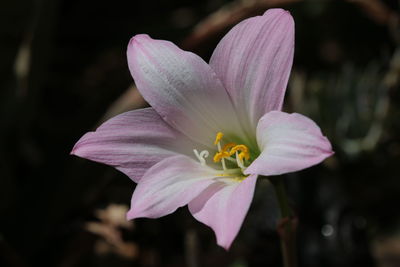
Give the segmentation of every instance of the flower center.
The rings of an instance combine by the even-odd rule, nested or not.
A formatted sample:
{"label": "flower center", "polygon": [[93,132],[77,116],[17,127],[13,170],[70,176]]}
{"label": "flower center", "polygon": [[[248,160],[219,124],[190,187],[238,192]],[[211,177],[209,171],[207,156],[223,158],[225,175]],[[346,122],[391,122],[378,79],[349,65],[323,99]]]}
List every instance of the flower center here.
{"label": "flower center", "polygon": [[[222,144],[222,140],[224,135],[222,132],[218,132],[215,139],[214,143],[217,147],[217,151],[212,159],[216,163],[220,162],[222,167],[223,173],[218,176],[220,176],[232,179],[238,181],[243,181],[246,177],[243,173],[246,167],[249,163],[250,157],[250,153],[249,149],[246,145],[242,144],[237,144],[233,142]],[[201,151],[200,154],[196,149],[192,150],[202,165],[206,165],[206,161],[205,158],[209,157],[209,152],[206,150]]]}

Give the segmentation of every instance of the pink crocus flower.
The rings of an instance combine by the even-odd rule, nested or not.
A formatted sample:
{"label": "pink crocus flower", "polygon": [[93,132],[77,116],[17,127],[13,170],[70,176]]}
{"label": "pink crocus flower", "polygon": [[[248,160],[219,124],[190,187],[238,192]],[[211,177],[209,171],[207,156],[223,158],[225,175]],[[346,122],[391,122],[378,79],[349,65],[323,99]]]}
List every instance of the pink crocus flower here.
{"label": "pink crocus flower", "polygon": [[86,133],[73,148],[72,154],[113,166],[138,183],[132,197],[131,207],[127,215],[128,219],[143,217],[156,218],[172,213],[178,208],[187,205],[191,214],[198,220],[214,230],[219,245],[228,249],[239,231],[252,200],[257,177],[276,175],[297,171],[319,163],[333,153],[330,143],[313,121],[300,114],[289,114],[281,111],[285,91],[292,64],[294,51],[294,23],[290,13],[281,9],[270,9],[264,15],[247,19],[235,26],[219,43],[208,64],[195,54],[181,50],[171,42],[153,39],[143,34],[134,36],[129,43],[127,53],[129,68],[139,91],[152,107],[127,112],[110,119],[93,132]]}

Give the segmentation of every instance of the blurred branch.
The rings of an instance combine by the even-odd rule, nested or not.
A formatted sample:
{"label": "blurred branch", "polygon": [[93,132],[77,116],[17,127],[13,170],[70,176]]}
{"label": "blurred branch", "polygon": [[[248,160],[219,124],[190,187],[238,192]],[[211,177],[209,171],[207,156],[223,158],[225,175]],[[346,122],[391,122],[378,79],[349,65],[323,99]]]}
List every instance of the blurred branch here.
{"label": "blurred branch", "polygon": [[263,12],[268,8],[280,6],[301,1],[303,0],[237,0],[222,7],[199,23],[188,37],[183,40],[182,45],[182,49],[192,50],[202,45],[209,40],[216,37],[230,27],[247,18]]}
{"label": "blurred branch", "polygon": [[[385,132],[385,126],[391,105],[391,91],[398,90],[400,82],[400,47],[398,47],[391,57],[389,65],[387,69],[383,74],[380,70],[381,66],[373,62],[361,71],[350,65],[346,66],[338,76],[334,75],[324,81],[320,78],[308,77],[304,72],[294,71],[290,82],[291,92],[289,96],[294,110],[306,113],[318,118],[322,121],[331,122],[324,129],[331,128],[330,135],[336,139],[335,143],[339,145],[349,155],[357,155],[362,152],[371,151],[376,148]],[[335,107],[333,103],[341,103],[340,108]]]}
{"label": "blurred branch", "polygon": [[348,2],[353,3],[357,5],[362,8],[367,15],[378,24],[388,24],[390,20],[391,16],[397,16],[397,14],[388,8],[384,3],[379,0],[347,0]]}
{"label": "blurred branch", "polygon": [[134,229],[132,221],[126,221],[126,214],[129,209],[126,205],[110,204],[104,209],[96,210],[96,216],[100,221],[96,222],[92,221],[85,224],[85,229],[101,238],[96,243],[94,248],[97,254],[104,254],[113,253],[127,259],[136,259],[139,253],[139,248],[137,244],[123,239],[122,229],[130,230]]}
{"label": "blurred branch", "polygon": [[[195,51],[201,54],[207,49],[207,45],[216,40],[232,26],[249,17],[260,14],[269,8],[293,3],[303,1],[301,0],[237,0],[223,6],[218,10],[202,20],[193,30],[181,43],[180,47],[186,50]],[[358,153],[362,150],[370,150],[374,148],[379,141],[383,131],[383,122],[387,114],[389,107],[389,102],[388,90],[395,87],[399,84],[400,54],[398,50],[393,56],[389,70],[380,84],[382,92],[376,104],[372,121],[365,136],[354,139],[346,139],[344,146],[354,153]],[[387,26],[393,38],[398,44],[400,43],[399,16],[396,12],[388,7],[380,0],[348,0],[346,1],[360,7],[369,18],[378,24]],[[123,95],[112,104],[103,118],[102,121],[106,120],[120,113],[133,109],[145,107],[147,105],[135,86],[131,86]],[[304,90],[299,90],[293,94],[292,100],[298,99],[292,103],[299,107]],[[304,89],[307,83],[304,75],[299,75],[297,81],[296,87]]]}
{"label": "blurred branch", "polygon": [[388,72],[385,74],[381,83],[381,89],[384,90],[376,105],[374,114],[374,118],[368,131],[364,138],[357,140],[348,140],[348,142],[359,142],[359,149],[367,151],[370,151],[374,149],[378,143],[384,131],[384,123],[389,111],[390,104],[389,91],[398,87],[400,79],[400,47],[394,53],[391,60]]}
{"label": "blurred branch", "polygon": [[383,25],[387,25],[395,41],[398,43],[400,42],[400,35],[398,31],[400,22],[400,19],[398,14],[387,6],[380,0],[347,0],[348,2],[353,3],[357,5],[362,9],[363,9],[367,16],[374,21],[379,24]]}
{"label": "blurred branch", "polygon": [[145,107],[147,104],[137,89],[135,85],[131,85],[116,101],[114,101],[108,109],[103,117],[100,122],[101,123],[121,113],[131,110]]}
{"label": "blurred branch", "polygon": [[198,262],[198,250],[199,252],[198,243],[198,238],[195,230],[193,229],[187,229],[185,235],[185,253],[186,263],[188,267],[197,267],[199,266]]}
{"label": "blurred branch", "polygon": [[378,101],[375,113],[375,120],[372,125],[366,137],[362,140],[362,144],[363,148],[367,150],[371,150],[375,147],[379,140],[383,132],[383,126],[384,120],[388,114],[390,103],[389,94],[389,90],[393,89],[398,87],[400,78],[400,48],[398,48],[393,55],[390,64],[390,68],[384,77],[382,83],[384,89],[385,87],[386,92],[382,98]]}
{"label": "blurred branch", "polygon": [[17,95],[20,96],[26,97],[29,85],[28,84],[31,60],[31,56],[32,36],[33,32],[29,32],[25,38],[22,42],[20,46],[15,60],[14,69],[17,85],[16,91],[17,89]]}

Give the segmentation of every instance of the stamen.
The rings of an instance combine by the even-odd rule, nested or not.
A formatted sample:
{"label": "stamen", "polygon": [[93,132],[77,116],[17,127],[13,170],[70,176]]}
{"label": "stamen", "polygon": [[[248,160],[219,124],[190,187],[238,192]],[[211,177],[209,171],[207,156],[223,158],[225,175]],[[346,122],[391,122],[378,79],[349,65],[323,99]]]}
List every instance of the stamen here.
{"label": "stamen", "polygon": [[218,162],[225,158],[229,157],[230,156],[228,152],[224,151],[220,151],[222,152],[219,152],[215,154],[213,160],[215,161],[213,162]]}
{"label": "stamen", "polygon": [[[235,163],[242,171],[246,168],[244,165],[244,159],[249,161],[250,156],[248,147],[242,144],[237,145],[237,144],[232,142],[228,143],[221,147],[221,141],[224,135],[222,132],[218,132],[215,139],[214,144],[217,146],[218,152],[214,155],[213,160],[215,162],[221,162],[224,172],[229,171],[226,167],[225,159]],[[235,155],[235,158],[230,156]]]}
{"label": "stamen", "polygon": [[240,155],[237,151],[235,152],[237,164],[242,170],[245,169],[245,166],[244,166],[242,158],[240,156],[241,152]]}
{"label": "stamen", "polygon": [[237,151],[239,150],[243,152],[248,152],[248,150],[247,146],[246,146],[242,144],[241,145],[237,145],[232,148],[230,152],[232,154],[233,154]]}
{"label": "stamen", "polygon": [[220,142],[224,135],[222,132],[219,132],[216,134],[216,138],[214,142],[214,145],[216,145]]}
{"label": "stamen", "polygon": [[241,157],[241,161],[244,157],[247,160],[249,160],[250,157],[249,150],[246,145],[240,144],[242,145],[237,145],[233,147],[230,151],[230,155],[236,154],[237,151],[240,151],[239,157]]}
{"label": "stamen", "polygon": [[222,149],[222,151],[227,151],[231,148],[236,146],[236,143],[232,143],[234,142],[226,144],[225,144]]}
{"label": "stamen", "polygon": [[[218,132],[216,136],[216,138],[214,142],[215,146],[216,144],[219,152],[220,154],[222,151],[220,142],[223,136],[223,133],[222,132]],[[226,170],[226,165],[224,159],[224,157],[221,157],[221,162],[223,170]]]}
{"label": "stamen", "polygon": [[[223,170],[226,171],[227,170],[224,158],[221,158],[221,162]],[[220,151],[220,146],[218,143],[219,149]]]}
{"label": "stamen", "polygon": [[[223,171],[219,176],[225,177],[230,180],[241,181],[248,177],[243,175],[243,172],[246,168],[244,164],[244,160],[249,160],[250,158],[249,148],[245,145],[241,144],[237,145],[235,142],[228,143],[222,146],[221,141],[224,135],[222,132],[218,132],[215,139],[214,143],[217,147],[218,152],[214,155],[213,159],[214,163],[221,162],[222,167]],[[200,153],[195,149],[192,150],[202,166],[207,164],[205,158],[209,157],[209,152],[206,150],[201,151]],[[225,160],[231,161],[231,162],[236,164],[239,168],[228,169],[226,166]],[[232,157],[233,154],[236,157]]]}

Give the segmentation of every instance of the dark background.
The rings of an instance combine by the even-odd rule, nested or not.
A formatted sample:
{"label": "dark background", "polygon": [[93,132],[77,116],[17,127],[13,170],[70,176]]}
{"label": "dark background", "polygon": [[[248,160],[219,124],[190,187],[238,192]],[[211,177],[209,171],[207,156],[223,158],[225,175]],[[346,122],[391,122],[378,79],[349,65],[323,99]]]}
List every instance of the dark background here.
{"label": "dark background", "polygon": [[[127,42],[136,33],[148,33],[154,38],[171,40],[185,49],[199,53],[206,61],[221,37],[235,24],[244,18],[263,13],[268,7],[282,7],[291,11],[296,23],[296,48],[294,64],[285,104],[285,111],[302,113],[317,121],[332,143],[336,154],[322,164],[307,170],[285,176],[292,204],[299,218],[298,246],[300,266],[378,266],[383,267],[400,266],[400,119],[400,95],[399,91],[400,57],[399,2],[395,0],[327,0],[323,1],[279,0],[230,1],[224,0],[103,1],[51,0],[0,0],[0,266],[233,266],[281,266],[279,242],[275,229],[277,213],[273,192],[268,185],[260,182],[250,211],[229,253],[217,246],[212,230],[195,221],[185,208],[158,220],[140,219],[126,225],[122,212],[129,204],[134,185],[129,178],[109,167],[70,156],[69,152],[78,139],[105,119],[120,112],[145,105],[132,84],[125,57]],[[212,26],[211,13],[222,18],[220,28]],[[110,214],[116,214],[116,220],[111,219]]]}

